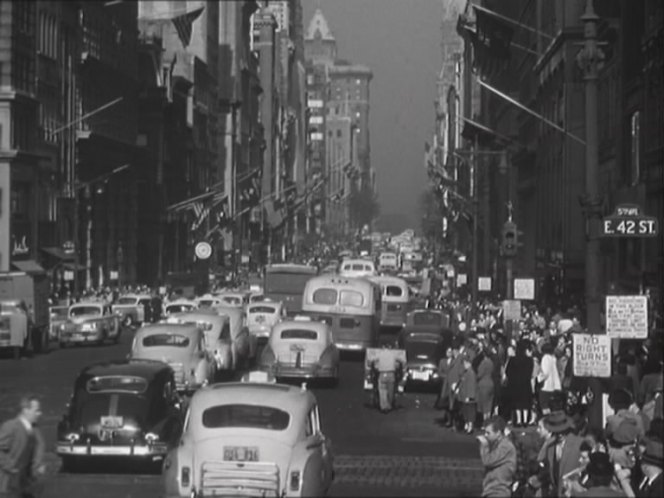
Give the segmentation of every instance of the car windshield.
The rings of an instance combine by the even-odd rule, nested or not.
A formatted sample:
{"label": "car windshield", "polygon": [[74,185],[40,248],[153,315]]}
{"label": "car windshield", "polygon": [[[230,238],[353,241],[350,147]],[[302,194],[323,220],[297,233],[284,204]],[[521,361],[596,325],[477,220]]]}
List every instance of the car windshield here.
{"label": "car windshield", "polygon": [[249,312],[250,314],[263,313],[272,314],[276,313],[276,309],[274,307],[268,306],[255,306],[251,308],[250,307]]}
{"label": "car windshield", "polygon": [[112,413],[124,419],[130,419],[139,426],[143,426],[146,421],[148,408],[149,408],[148,402],[144,395],[132,393],[102,392],[91,393],[82,390],[76,393],[75,400],[72,404],[73,419],[80,423],[91,422],[98,423],[102,418]]}
{"label": "car windshield", "polygon": [[442,326],[442,316],[437,313],[433,313],[426,312],[422,313],[415,313],[413,316],[413,325],[421,325]]}
{"label": "car windshield", "polygon": [[122,392],[143,393],[147,388],[147,382],[143,377],[129,376],[102,376],[100,377],[95,377],[89,380],[86,385],[86,389],[89,393],[112,392]]}
{"label": "car windshield", "polygon": [[143,347],[163,347],[165,346],[186,348],[190,343],[190,338],[179,334],[170,334],[165,333],[161,334],[152,334],[143,338],[142,343]]}
{"label": "car windshield", "polygon": [[132,305],[136,304],[137,300],[136,298],[130,297],[121,297],[117,300],[117,304],[122,305]]}
{"label": "car windshield", "polygon": [[214,303],[215,301],[211,299],[203,299],[198,301],[199,307],[211,307]]}
{"label": "car windshield", "polygon": [[315,330],[299,329],[286,329],[281,332],[280,337],[282,339],[315,340],[318,338],[318,334]]}
{"label": "car windshield", "polygon": [[69,313],[70,316],[74,317],[86,315],[102,315],[102,308],[97,306],[78,306],[70,308]]}
{"label": "car windshield", "polygon": [[285,430],[288,426],[290,421],[290,415],[286,412],[273,407],[254,405],[233,404],[229,405],[220,405],[209,408],[204,411],[202,415],[203,426],[207,428],[252,428],[279,431]]}

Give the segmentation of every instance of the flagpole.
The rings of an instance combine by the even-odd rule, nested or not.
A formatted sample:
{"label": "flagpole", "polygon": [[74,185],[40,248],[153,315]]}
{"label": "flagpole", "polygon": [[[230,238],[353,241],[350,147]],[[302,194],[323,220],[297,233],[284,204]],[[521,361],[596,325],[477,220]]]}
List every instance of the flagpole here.
{"label": "flagpole", "polygon": [[505,21],[511,24],[531,32],[540,36],[545,37],[551,40],[553,39],[553,36],[538,30],[532,27],[500,14],[494,11],[482,6],[475,4],[471,5],[476,9],[486,13],[492,16]]}

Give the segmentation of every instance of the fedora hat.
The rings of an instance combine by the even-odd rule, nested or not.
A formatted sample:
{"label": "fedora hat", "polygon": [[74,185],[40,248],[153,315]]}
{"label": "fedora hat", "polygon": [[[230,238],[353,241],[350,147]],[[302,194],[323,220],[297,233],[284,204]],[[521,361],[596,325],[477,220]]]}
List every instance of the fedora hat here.
{"label": "fedora hat", "polygon": [[552,433],[559,433],[564,432],[570,430],[574,427],[574,423],[572,419],[563,411],[556,411],[548,415],[544,418],[543,423],[544,427]]}
{"label": "fedora hat", "polygon": [[592,452],[589,457],[589,462],[586,468],[587,474],[594,477],[611,477],[614,473],[614,467],[608,454],[603,452]]}
{"label": "fedora hat", "polygon": [[661,468],[664,466],[663,446],[662,442],[651,438],[646,438],[646,447],[644,452],[641,458],[642,462],[647,463],[658,466]]}

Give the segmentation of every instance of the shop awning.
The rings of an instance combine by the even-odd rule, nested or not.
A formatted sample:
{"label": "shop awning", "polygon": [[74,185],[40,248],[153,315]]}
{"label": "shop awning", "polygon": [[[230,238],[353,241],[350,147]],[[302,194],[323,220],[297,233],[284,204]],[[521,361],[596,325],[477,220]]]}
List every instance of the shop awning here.
{"label": "shop awning", "polygon": [[12,266],[16,268],[16,270],[27,273],[45,273],[45,269],[38,264],[35,260],[29,259],[30,260],[14,261],[12,262]]}
{"label": "shop awning", "polygon": [[54,257],[63,261],[73,261],[75,258],[75,254],[72,252],[65,252],[62,248],[58,247],[44,247],[40,249],[50,255]]}
{"label": "shop awning", "polygon": [[64,263],[62,266],[63,269],[73,271],[83,271],[87,269],[85,266],[81,265],[77,265],[74,263]]}

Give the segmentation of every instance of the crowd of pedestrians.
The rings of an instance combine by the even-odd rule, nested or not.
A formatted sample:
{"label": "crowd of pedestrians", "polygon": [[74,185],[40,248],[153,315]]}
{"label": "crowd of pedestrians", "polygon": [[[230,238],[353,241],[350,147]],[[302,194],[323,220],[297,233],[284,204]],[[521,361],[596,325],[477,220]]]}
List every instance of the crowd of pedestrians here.
{"label": "crowd of pedestrians", "polygon": [[[435,406],[442,411],[446,427],[472,434],[480,427],[480,454],[486,471],[482,496],[621,496],[636,497],[664,496],[662,488],[662,396],[663,374],[661,338],[654,331],[647,340],[624,340],[613,347],[612,378],[602,379],[601,392],[591,389],[586,378],[574,376],[572,334],[584,332],[579,317],[579,309],[571,308],[566,313],[525,308],[520,320],[509,323],[504,322],[502,306],[488,302],[477,305],[474,313],[466,303],[440,299],[439,306],[448,311],[455,337],[439,367],[439,374],[444,381]],[[602,402],[602,395],[608,396],[609,411],[601,422],[602,427],[593,427],[588,418],[590,404]]]}

